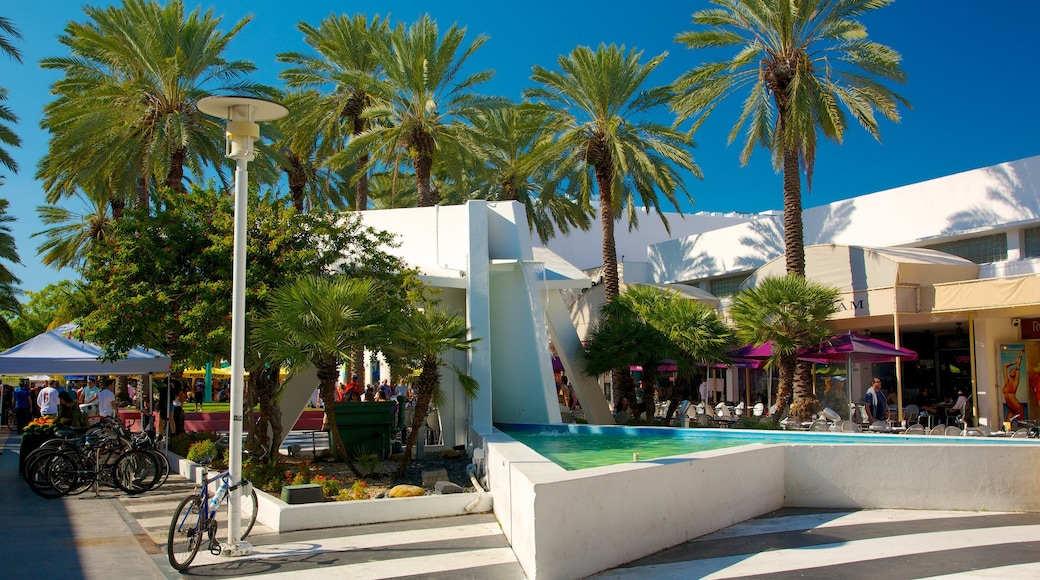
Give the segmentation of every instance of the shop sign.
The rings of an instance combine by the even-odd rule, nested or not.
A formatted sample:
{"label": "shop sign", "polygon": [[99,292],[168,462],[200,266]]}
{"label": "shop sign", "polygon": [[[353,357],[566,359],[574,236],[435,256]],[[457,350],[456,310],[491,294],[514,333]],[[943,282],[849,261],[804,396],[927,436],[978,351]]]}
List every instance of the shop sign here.
{"label": "shop sign", "polygon": [[1036,339],[1040,339],[1040,318],[1022,318],[1020,322],[1021,337],[1023,340]]}

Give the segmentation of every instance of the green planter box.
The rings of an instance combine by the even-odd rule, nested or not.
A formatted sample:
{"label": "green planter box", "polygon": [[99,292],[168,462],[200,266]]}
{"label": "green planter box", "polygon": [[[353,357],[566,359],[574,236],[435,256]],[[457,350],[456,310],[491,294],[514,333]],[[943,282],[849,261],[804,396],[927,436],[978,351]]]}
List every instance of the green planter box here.
{"label": "green planter box", "polygon": [[384,459],[389,456],[393,433],[397,420],[394,402],[347,402],[335,404],[336,420],[341,439],[348,454],[353,458],[363,454],[377,453]]}

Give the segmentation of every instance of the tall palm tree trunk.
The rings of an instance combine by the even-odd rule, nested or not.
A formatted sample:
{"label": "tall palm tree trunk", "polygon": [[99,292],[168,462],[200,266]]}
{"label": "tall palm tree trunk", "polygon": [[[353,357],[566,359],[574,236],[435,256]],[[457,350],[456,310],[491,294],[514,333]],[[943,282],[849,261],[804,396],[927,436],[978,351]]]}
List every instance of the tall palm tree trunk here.
{"label": "tall palm tree trunk", "polygon": [[184,164],[188,149],[185,147],[180,147],[175,150],[171,156],[170,163],[170,167],[165,180],[165,185],[172,190],[182,193],[187,192],[184,183]]}
{"label": "tall palm tree trunk", "polygon": [[778,366],[779,376],[779,383],[775,411],[773,415],[774,421],[786,417],[790,409],[792,398],[792,387],[796,371],[797,361],[796,355],[781,355]]}
{"label": "tall palm tree trunk", "polygon": [[596,178],[600,193],[600,217],[602,233],[602,252],[603,258],[605,294],[607,302],[612,302],[619,294],[619,279],[616,248],[614,232],[615,219],[612,202],[612,181],[607,169],[596,166]]}
{"label": "tall palm tree trunk", "polygon": [[797,151],[789,147],[784,153],[783,165],[784,175],[784,233],[786,268],[787,272],[805,277],[805,262],[799,164]]}
{"label": "tall palm tree trunk", "polygon": [[304,201],[306,197],[306,188],[308,181],[306,168],[300,155],[295,152],[290,151],[287,156],[290,166],[287,172],[289,189],[293,206],[299,214],[305,211]]}
{"label": "tall palm tree trunk", "polygon": [[811,420],[815,414],[821,410],[819,401],[812,389],[812,371],[811,364],[803,361],[797,361],[793,378],[794,398],[791,407],[791,414],[800,420],[805,421]]}
{"label": "tall palm tree trunk", "polygon": [[414,161],[415,162],[416,180],[419,207],[432,207],[437,203],[431,187],[431,172],[433,159],[431,155],[424,153],[416,153]]}
{"label": "tall palm tree trunk", "polygon": [[356,161],[356,169],[359,173],[355,187],[355,211],[366,211],[368,204],[368,178],[365,169],[369,161],[369,155],[363,155]]}
{"label": "tall palm tree trunk", "polygon": [[413,415],[411,429],[400,462],[397,472],[398,477],[403,475],[407,469],[410,462],[412,451],[429,413],[429,406],[439,383],[439,371],[436,357],[427,357],[424,361],[420,375],[417,382],[418,391],[416,404]]}

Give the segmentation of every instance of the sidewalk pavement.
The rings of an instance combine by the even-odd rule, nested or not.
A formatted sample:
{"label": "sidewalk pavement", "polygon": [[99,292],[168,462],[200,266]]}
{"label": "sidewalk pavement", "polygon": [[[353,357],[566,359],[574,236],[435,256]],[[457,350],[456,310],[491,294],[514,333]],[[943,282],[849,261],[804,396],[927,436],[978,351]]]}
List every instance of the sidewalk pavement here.
{"label": "sidewalk pavement", "polygon": [[[156,538],[177,504],[159,490],[133,497],[105,488],[97,495],[91,490],[77,496],[48,500],[35,495],[18,473],[20,436],[0,431],[0,522],[0,577],[21,578],[106,579],[114,578],[158,579],[183,577],[168,564],[164,543]],[[474,515],[276,534],[260,526],[249,538],[254,547],[252,555],[239,558],[216,557],[202,549],[185,575],[220,579],[262,575],[266,578],[305,577],[320,567],[323,575],[354,578],[390,578],[522,580],[526,577],[492,514]]]}

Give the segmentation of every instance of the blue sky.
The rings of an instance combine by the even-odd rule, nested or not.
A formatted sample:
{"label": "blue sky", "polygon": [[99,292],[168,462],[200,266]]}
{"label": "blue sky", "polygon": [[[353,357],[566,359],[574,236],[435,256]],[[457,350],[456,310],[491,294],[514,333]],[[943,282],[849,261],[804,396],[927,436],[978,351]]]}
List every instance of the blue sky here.
{"label": "blue sky", "polygon": [[[902,53],[909,82],[896,89],[914,105],[898,124],[882,121],[880,144],[857,126],[851,126],[842,145],[820,141],[812,192],[803,197],[807,207],[1003,162],[1040,154],[1040,82],[1035,25],[1040,19],[1040,2],[1022,0],[986,5],[975,0],[901,0],[864,18],[870,36]],[[187,7],[212,8],[227,28],[249,14],[254,18],[233,41],[230,57],[251,59],[259,69],[255,79],[278,85],[276,53],[307,50],[295,25],[302,20],[314,24],[333,13],[389,14],[393,20],[409,22],[427,11],[445,28],[453,22],[468,28],[467,39],[483,33],[491,38],[472,58],[467,70],[493,69],[497,74],[482,92],[516,98],[529,83],[532,65],[555,68],[557,58],[579,45],[614,43],[643,50],[646,58],[668,51],[669,55],[650,81],[661,85],[708,58],[673,43],[675,34],[691,29],[691,13],[709,6],[706,1],[649,0],[642,2],[603,0],[595,4],[534,0],[519,5],[464,1],[351,1],[311,0],[296,3],[277,0],[188,2]],[[69,21],[84,20],[79,1],[37,0],[30,2],[6,2],[0,12],[22,31],[23,64],[0,58],[0,84],[9,90],[8,106],[21,118],[15,129],[24,141],[22,148],[10,150],[21,167],[17,175],[8,175],[0,196],[11,201],[10,212],[19,220],[12,226],[23,264],[12,267],[25,289],[38,290],[49,283],[75,275],[41,266],[35,250],[41,240],[30,235],[42,229],[34,209],[43,202],[43,189],[32,179],[36,163],[46,150],[47,135],[38,128],[43,106],[50,100],[48,88],[57,76],[38,67],[39,58],[66,54],[55,39]],[[702,182],[692,178],[686,183],[695,203],[682,211],[760,211],[782,207],[780,178],[773,170],[767,152],[757,151],[746,168],[738,164],[739,144],[727,146],[726,137],[736,116],[721,110],[698,131],[693,156],[705,174]]]}

